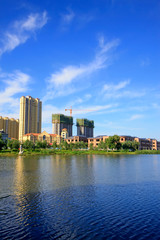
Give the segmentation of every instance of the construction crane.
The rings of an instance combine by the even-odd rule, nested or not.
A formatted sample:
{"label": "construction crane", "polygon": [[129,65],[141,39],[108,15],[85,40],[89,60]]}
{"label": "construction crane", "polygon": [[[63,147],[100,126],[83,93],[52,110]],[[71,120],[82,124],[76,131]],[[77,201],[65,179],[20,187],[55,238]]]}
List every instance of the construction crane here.
{"label": "construction crane", "polygon": [[65,109],[65,111],[70,111],[70,116],[72,116],[72,107],[71,105],[70,109]]}
{"label": "construction crane", "polygon": [[70,111],[70,116],[72,116],[72,111],[96,111],[96,110],[82,109],[72,109],[72,105],[69,109],[65,109],[65,111]]}

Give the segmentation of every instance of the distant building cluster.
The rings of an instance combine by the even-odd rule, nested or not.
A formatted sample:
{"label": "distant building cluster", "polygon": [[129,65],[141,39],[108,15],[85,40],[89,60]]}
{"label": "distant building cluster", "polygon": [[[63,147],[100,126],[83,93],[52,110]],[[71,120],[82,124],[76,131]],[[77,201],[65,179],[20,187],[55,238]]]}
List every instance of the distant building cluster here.
{"label": "distant building cluster", "polygon": [[[155,139],[145,138],[141,138],[129,136],[119,136],[120,138],[120,142],[123,143],[127,141],[135,141],[139,143],[139,150],[160,150],[160,141],[158,141]],[[88,138],[88,146],[90,146],[90,144],[93,144],[93,147],[98,147],[98,146],[101,141],[105,142],[106,139],[110,137],[109,136],[103,135],[99,136],[98,136],[94,138]]]}
{"label": "distant building cluster", "polygon": [[[41,132],[42,122],[42,103],[39,98],[33,98],[29,96],[24,97],[23,95],[20,99],[20,111],[19,120],[17,119],[5,117],[4,118],[0,116],[0,133],[3,139],[8,139],[6,138],[15,139],[19,139],[20,142],[25,142],[23,141],[29,140],[35,143],[37,141],[47,141],[51,146],[55,141],[58,145],[62,140],[67,142],[68,144],[72,143],[76,143],[82,141],[88,143],[88,148],[92,144],[93,147],[97,147],[101,141],[105,142],[105,140],[110,136],[106,136],[106,135],[94,137],[94,121],[86,119],[87,118],[81,119],[76,119],[77,136],[73,136],[72,132],[73,124],[73,117],[62,114],[56,113],[58,114],[52,114],[52,134],[50,134],[45,131]],[[160,150],[160,142],[155,139],[145,138],[141,138],[129,136],[120,136],[120,142],[123,143],[127,141],[135,141],[139,142],[139,149],[141,150],[145,149],[156,150]]]}
{"label": "distant building cluster", "polygon": [[7,135],[8,133],[8,138],[11,138],[18,139],[19,125],[19,121],[17,118],[16,120],[13,118],[4,117],[4,119],[1,115],[0,117],[0,130],[4,131]]}

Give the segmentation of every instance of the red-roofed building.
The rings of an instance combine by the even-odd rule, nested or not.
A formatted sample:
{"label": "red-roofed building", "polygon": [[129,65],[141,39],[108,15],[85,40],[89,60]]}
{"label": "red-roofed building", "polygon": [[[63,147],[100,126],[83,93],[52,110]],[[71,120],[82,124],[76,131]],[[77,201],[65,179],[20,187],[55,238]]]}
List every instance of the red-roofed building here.
{"label": "red-roofed building", "polygon": [[34,144],[37,141],[42,141],[46,140],[48,142],[46,143],[53,144],[56,140],[56,142],[58,145],[61,141],[61,136],[60,136],[56,134],[49,134],[45,131],[41,132],[43,133],[28,133],[23,136],[23,142],[27,140],[32,141]]}

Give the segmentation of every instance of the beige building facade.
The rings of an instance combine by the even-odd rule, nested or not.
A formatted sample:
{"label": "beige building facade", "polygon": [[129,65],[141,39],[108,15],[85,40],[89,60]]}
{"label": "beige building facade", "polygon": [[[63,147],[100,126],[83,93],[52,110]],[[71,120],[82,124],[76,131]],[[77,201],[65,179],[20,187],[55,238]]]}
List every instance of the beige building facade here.
{"label": "beige building facade", "polygon": [[5,117],[3,118],[1,115],[0,118],[0,130],[3,130],[7,135],[8,133],[8,137],[11,138],[13,138],[18,139],[19,137],[19,120],[17,119]]}
{"label": "beige building facade", "polygon": [[[120,142],[123,143],[127,141],[135,141],[139,142],[139,150],[160,150],[160,142],[155,139],[145,138],[141,138],[129,136],[119,136],[120,138]],[[101,141],[105,142],[105,140],[110,136],[98,136],[94,138],[88,138],[88,147],[90,147],[90,144],[93,144],[93,148],[98,147],[98,146]]]}
{"label": "beige building facade", "polygon": [[60,144],[61,140],[61,136],[56,134],[50,134],[45,131],[41,132],[43,133],[28,133],[23,136],[23,142],[25,142],[27,140],[32,141],[34,143],[37,141],[42,141],[40,142],[47,141],[48,144],[53,144],[53,142],[57,142],[55,143]]}
{"label": "beige building facade", "polygon": [[87,138],[83,136],[71,136],[73,137],[69,137],[65,139],[64,139],[68,144],[72,143],[76,143],[81,141],[86,142],[88,142]]}
{"label": "beige building facade", "polygon": [[66,128],[64,128],[63,130],[62,128],[61,137],[64,141],[67,137],[68,139],[68,132]]}
{"label": "beige building facade", "polygon": [[20,99],[20,110],[19,129],[19,140],[22,141],[23,141],[23,135],[27,134],[28,133],[41,133],[42,115],[42,102],[37,98],[32,98],[31,96],[27,96],[27,97],[22,96]]}

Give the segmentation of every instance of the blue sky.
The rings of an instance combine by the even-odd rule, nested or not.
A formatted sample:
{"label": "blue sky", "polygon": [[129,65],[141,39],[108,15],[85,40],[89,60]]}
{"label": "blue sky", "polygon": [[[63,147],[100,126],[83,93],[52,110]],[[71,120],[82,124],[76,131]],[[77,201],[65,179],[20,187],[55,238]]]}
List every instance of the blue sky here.
{"label": "blue sky", "polygon": [[[1,0],[0,23],[0,115],[19,118],[19,97],[29,95],[42,99],[43,109],[43,130],[52,133],[51,113],[66,113],[63,109],[73,107],[74,123],[77,118],[87,118],[95,121],[94,135],[110,135],[114,134],[156,138],[160,140],[159,118],[160,114],[160,0],[154,0],[61,0],[47,0],[43,1],[33,0]],[[76,127],[74,126],[74,135],[76,135]]]}

